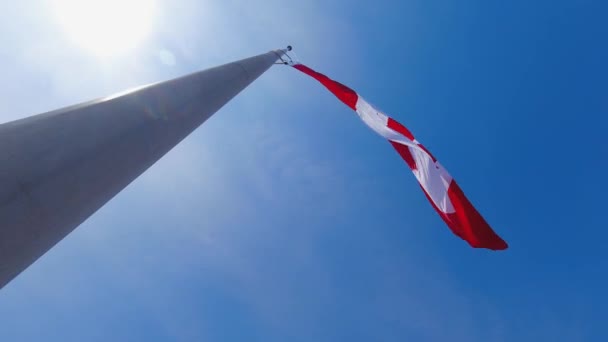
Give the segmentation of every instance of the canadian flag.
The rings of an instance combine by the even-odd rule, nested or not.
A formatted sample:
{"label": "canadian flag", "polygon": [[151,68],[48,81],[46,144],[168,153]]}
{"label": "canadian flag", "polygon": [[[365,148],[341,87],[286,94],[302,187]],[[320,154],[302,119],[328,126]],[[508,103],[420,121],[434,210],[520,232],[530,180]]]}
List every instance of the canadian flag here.
{"label": "canadian flag", "polygon": [[424,146],[418,142],[407,128],[398,122],[376,109],[350,88],[302,64],[291,65],[302,72],[316,79],[339,99],[356,112],[363,121],[374,131],[388,140],[411,169],[425,194],[436,211],[451,229],[453,233],[465,240],[473,247],[495,250],[503,250],[508,248],[508,244],[497,235],[466,197],[458,185],[444,168]]}

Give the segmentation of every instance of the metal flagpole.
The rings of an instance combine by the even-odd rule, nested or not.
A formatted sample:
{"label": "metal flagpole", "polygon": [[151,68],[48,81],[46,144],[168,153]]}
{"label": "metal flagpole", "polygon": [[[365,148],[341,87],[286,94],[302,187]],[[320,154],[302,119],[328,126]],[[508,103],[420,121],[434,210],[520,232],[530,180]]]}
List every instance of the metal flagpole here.
{"label": "metal flagpole", "polygon": [[0,289],[45,253],[146,170],[230,100],[272,66],[287,50],[276,50],[259,55],[125,93],[37,115],[0,125]]}

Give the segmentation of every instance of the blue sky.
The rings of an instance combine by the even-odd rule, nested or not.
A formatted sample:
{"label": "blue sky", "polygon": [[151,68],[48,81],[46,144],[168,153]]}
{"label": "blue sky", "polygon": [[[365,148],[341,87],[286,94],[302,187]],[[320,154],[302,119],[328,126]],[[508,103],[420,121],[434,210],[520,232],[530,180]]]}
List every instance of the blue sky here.
{"label": "blue sky", "polygon": [[281,65],[271,69],[147,172],[0,292],[0,341],[188,341],[197,340],[220,341],[446,341],[606,341],[608,245],[604,213],[608,166],[606,81],[608,77],[605,15],[608,6],[599,1],[331,1],[165,1],[157,0],[150,33],[127,53],[101,57],[74,43],[54,15],[53,1],[2,2],[0,28],[0,120],[4,122],[121,91],[133,86],[167,79],[293,43],[301,61],[348,85],[408,127],[438,157],[497,232],[511,245],[507,252],[476,251],[451,234],[423,196],[413,176],[388,143],[367,129],[348,108],[308,77]]}

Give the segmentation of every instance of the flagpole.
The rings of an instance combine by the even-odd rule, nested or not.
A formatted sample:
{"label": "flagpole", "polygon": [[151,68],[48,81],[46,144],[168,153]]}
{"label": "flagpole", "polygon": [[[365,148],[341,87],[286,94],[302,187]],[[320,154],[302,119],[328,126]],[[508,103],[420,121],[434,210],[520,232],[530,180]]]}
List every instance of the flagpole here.
{"label": "flagpole", "polygon": [[287,50],[275,50],[266,53],[198,72],[176,79],[144,87],[137,90],[37,115],[0,125],[0,289],[55,245],[106,203],[274,64]]}

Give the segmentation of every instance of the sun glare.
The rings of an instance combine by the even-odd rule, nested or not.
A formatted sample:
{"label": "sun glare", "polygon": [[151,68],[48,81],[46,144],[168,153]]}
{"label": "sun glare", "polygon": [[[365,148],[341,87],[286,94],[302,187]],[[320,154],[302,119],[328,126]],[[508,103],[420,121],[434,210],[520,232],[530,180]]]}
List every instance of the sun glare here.
{"label": "sun glare", "polygon": [[154,4],[152,0],[53,0],[53,8],[57,19],[71,40],[83,48],[101,57],[116,55],[127,51],[138,45],[150,31],[154,14]]}

